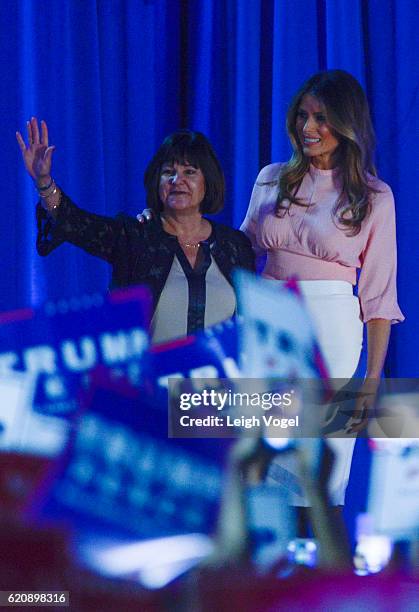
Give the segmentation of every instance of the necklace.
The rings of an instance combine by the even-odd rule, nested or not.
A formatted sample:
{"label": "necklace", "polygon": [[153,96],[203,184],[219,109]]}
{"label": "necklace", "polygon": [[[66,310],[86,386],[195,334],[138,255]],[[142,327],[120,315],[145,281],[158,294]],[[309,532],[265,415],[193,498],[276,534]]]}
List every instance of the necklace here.
{"label": "necklace", "polygon": [[[199,241],[197,242],[190,242],[186,241],[184,242],[182,241],[176,236],[180,245],[183,247],[193,249],[197,249],[199,248],[201,243]],[[161,216],[162,222],[169,226],[170,228],[170,224],[168,220],[162,215]]]}
{"label": "necklace", "polygon": [[192,243],[182,242],[178,240],[179,244],[184,247],[187,248],[197,249],[199,248],[201,243],[200,242],[194,243]]}

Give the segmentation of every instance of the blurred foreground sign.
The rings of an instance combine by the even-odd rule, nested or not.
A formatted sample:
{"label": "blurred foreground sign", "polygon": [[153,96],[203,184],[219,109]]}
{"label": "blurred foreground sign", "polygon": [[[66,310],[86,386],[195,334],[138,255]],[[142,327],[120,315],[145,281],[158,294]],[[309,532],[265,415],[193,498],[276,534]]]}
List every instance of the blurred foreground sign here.
{"label": "blurred foreground sign", "polygon": [[0,376],[0,451],[14,451],[24,448],[31,433],[31,424],[28,418],[28,406],[32,405],[35,378],[31,374],[20,372],[15,372],[5,376]]}
{"label": "blurred foreground sign", "polygon": [[201,384],[200,379],[207,378],[215,379],[230,378],[235,378],[240,375],[237,364],[238,360],[238,330],[240,326],[237,322],[230,320],[204,330],[195,336],[191,336],[168,343],[151,347],[145,366],[144,376],[147,393],[154,398],[155,405],[161,407],[167,415],[169,379],[190,379],[192,385],[196,382],[197,388]]}
{"label": "blurred foreground sign", "polygon": [[388,536],[395,540],[410,540],[415,543],[419,537],[419,441],[415,439],[380,439],[372,440],[373,453],[370,480],[368,503],[368,511],[371,515],[374,532]]}
{"label": "blurred foreground sign", "polygon": [[176,442],[167,439],[167,414],[148,403],[140,390],[121,378],[115,379],[108,370],[102,369],[89,375],[90,382],[83,395],[82,402],[84,410],[80,417],[63,459],[43,483],[32,506],[31,515],[39,519],[64,519],[78,529],[93,532],[100,532],[115,536],[157,537],[182,533],[199,532],[209,533],[213,528],[217,514],[221,483],[221,468],[224,449],[219,442],[195,440]]}
{"label": "blurred foreground sign", "polygon": [[320,376],[327,376],[324,363],[321,357],[311,320],[297,286],[294,282],[279,284],[241,271],[235,276],[240,312],[243,319],[239,341],[242,371],[245,376],[256,378],[283,377],[316,378]]}
{"label": "blurred foreground sign", "polygon": [[24,310],[0,314],[0,374],[2,381],[0,385],[0,445],[7,449],[37,454],[54,455],[61,449],[67,433],[68,419],[78,410],[77,395],[85,374],[100,363],[110,368],[115,376],[126,375],[136,386],[141,382],[143,362],[142,358],[148,345],[148,336],[147,332],[150,301],[148,291],[142,287],[114,292],[105,296],[91,296],[48,304],[40,310]]}

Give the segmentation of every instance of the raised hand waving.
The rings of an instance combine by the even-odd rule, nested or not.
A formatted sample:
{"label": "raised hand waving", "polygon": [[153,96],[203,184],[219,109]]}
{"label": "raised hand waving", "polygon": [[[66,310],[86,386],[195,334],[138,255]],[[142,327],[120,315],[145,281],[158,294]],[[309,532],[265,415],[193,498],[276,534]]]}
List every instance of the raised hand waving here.
{"label": "raised hand waving", "polygon": [[52,155],[56,146],[49,145],[48,136],[48,128],[45,121],[41,121],[41,132],[39,129],[37,118],[33,117],[27,123],[28,143],[27,146],[20,132],[16,132],[16,136],[22,155],[26,169],[30,175],[36,182],[38,186],[50,182]]}

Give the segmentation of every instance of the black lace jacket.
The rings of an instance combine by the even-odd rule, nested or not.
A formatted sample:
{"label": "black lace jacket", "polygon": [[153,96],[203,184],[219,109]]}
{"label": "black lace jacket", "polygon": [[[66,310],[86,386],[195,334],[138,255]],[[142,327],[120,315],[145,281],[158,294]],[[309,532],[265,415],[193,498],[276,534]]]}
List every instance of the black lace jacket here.
{"label": "black lace jacket", "polygon": [[[89,253],[105,260],[111,264],[113,269],[111,287],[114,288],[137,284],[147,284],[152,292],[155,307],[166,281],[179,245],[177,239],[164,231],[158,219],[141,225],[135,218],[120,213],[114,218],[93,214],[78,207],[63,193],[56,220],[53,222],[39,203],[36,210],[38,230],[37,241],[37,252],[43,256],[47,255],[63,242],[68,242],[80,247]],[[208,244],[211,254],[225,277],[232,285],[232,271],[238,267],[251,271],[255,270],[254,254],[249,240],[242,232],[211,221],[213,228]]]}

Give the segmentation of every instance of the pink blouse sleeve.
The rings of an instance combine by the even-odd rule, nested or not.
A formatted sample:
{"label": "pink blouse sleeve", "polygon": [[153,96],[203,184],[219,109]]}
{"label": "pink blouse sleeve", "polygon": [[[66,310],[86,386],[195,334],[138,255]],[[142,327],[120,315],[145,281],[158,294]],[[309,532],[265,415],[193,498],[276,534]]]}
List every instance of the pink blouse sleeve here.
{"label": "pink blouse sleeve", "polygon": [[240,228],[247,236],[250,240],[253,248],[257,256],[261,255],[264,251],[257,245],[256,232],[259,210],[262,197],[262,190],[260,183],[264,181],[260,179],[264,172],[263,168],[259,173],[252,190],[252,192],[248,208],[245,218]]}
{"label": "pink blouse sleeve", "polygon": [[397,303],[396,275],[397,269],[397,252],[394,197],[391,190],[388,186],[381,183],[379,187],[382,192],[375,194],[371,213],[372,217],[370,230],[366,246],[361,255],[361,272],[358,285],[358,292],[361,308],[362,317],[364,322],[378,318],[390,320],[394,323],[403,321],[404,317]]}
{"label": "pink blouse sleeve", "polygon": [[257,242],[257,226],[259,222],[259,212],[262,205],[266,198],[266,191],[267,187],[277,183],[280,167],[284,164],[276,163],[264,167],[259,173],[254,184],[247,212],[244,220],[240,228],[248,237],[251,242],[256,255],[260,256],[265,254],[265,250],[260,247]]}

